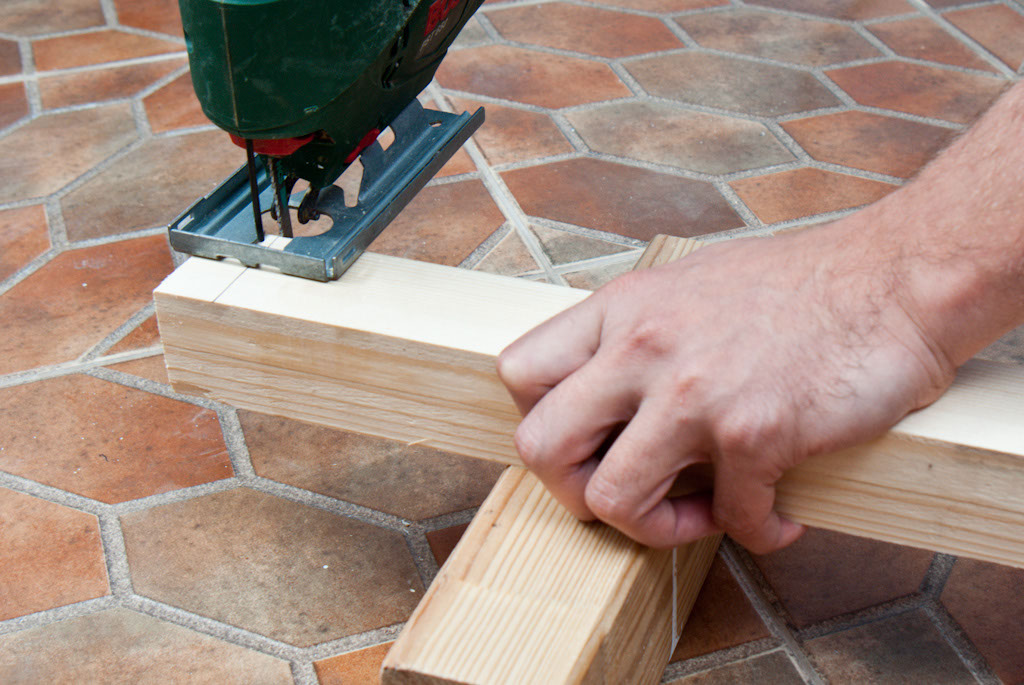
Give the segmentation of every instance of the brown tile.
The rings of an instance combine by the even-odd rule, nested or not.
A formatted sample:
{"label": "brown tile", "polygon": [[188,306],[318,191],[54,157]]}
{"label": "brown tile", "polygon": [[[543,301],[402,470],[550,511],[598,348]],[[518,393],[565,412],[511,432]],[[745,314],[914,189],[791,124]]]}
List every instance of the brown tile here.
{"label": "brown tile", "polygon": [[694,112],[656,102],[629,102],[625,103],[609,103],[595,108],[569,113],[567,118],[590,148],[596,151],[711,174],[722,174],[788,162],[795,159],[762,124],[724,116]]}
{"label": "brown tile", "polygon": [[900,62],[885,62],[825,72],[829,77],[860,104],[937,118],[958,123],[969,123],[995,100],[1007,83],[1001,79]]}
{"label": "brown tile", "polygon": [[144,64],[48,76],[44,75],[38,82],[43,108],[57,108],[129,97],[134,95],[187,63],[186,58],[177,58]]}
{"label": "brown tile", "polygon": [[740,9],[729,11],[679,17],[675,20],[703,47],[806,65],[819,66],[878,56],[879,52],[849,27],[837,24],[755,10]]}
{"label": "brown tile", "polygon": [[511,276],[517,276],[524,273],[537,271],[541,269],[515,230],[510,230],[498,242],[485,257],[478,262],[474,269],[487,272]]}
{"label": "brown tile", "polygon": [[24,85],[19,82],[0,85],[0,128],[5,128],[29,114],[29,108]]}
{"label": "brown tile", "polygon": [[232,144],[224,132],[216,130],[149,140],[64,197],[61,202],[68,236],[72,240],[82,240],[165,225],[198,199],[213,189],[244,162],[244,151]]}
{"label": "brown tile", "polygon": [[928,5],[934,8],[947,8],[959,5],[969,4],[974,0],[924,0]]}
{"label": "brown tile", "polygon": [[477,180],[465,181],[433,186],[423,189],[395,220],[370,246],[370,251],[454,266],[460,263],[504,222],[504,218],[481,182]]}
{"label": "brown tile", "polygon": [[684,628],[671,660],[679,661],[764,638],[770,634],[730,571],[721,558],[716,558],[711,567]]}
{"label": "brown tile", "polygon": [[105,22],[100,0],[6,0],[0,4],[0,31],[22,36],[27,36],[99,26]]}
{"label": "brown tile", "polygon": [[729,0],[603,0],[602,4],[612,5],[629,9],[634,9],[655,12],[670,13],[707,8],[728,4]]}
{"label": "brown tile", "polygon": [[[0,488],[0,621],[110,594],[97,518],[91,515],[4,488]],[[2,677],[5,659],[0,659],[0,681],[12,682]],[[11,653],[0,647],[0,652]]]}
{"label": "brown tile", "polygon": [[626,68],[647,92],[653,96],[757,115],[773,116],[837,105],[839,101],[810,73],[718,55],[696,52],[685,52],[628,62]]}
{"label": "brown tile", "polygon": [[452,45],[454,49],[470,47],[493,42],[489,35],[475,16],[467,22],[459,33]]}
{"label": "brown tile", "polygon": [[17,42],[0,39],[0,76],[4,76],[18,74],[22,72],[22,66],[19,48]]}
{"label": "brown tile", "polygon": [[921,123],[863,112],[849,111],[784,122],[781,126],[816,160],[906,178],[912,175],[949,142],[956,132],[951,130]]}
{"label": "brown tile", "polygon": [[566,231],[536,225],[531,228],[552,264],[557,265],[567,264],[609,255],[618,254],[635,250],[635,248]]}
{"label": "brown tile", "polygon": [[463,524],[439,530],[433,531],[426,534],[427,539],[432,553],[436,561],[439,566],[443,565],[454,550],[466,529],[468,528],[468,524]]}
{"label": "brown tile", "polygon": [[119,24],[182,37],[183,33],[178,0],[149,0],[142,2],[135,0],[114,0]]}
{"label": "brown tile", "polygon": [[21,208],[0,211],[0,280],[6,278],[51,247],[45,211],[40,204]]}
{"label": "brown tile", "polygon": [[751,4],[812,14],[825,17],[849,20],[859,20],[891,16],[913,12],[913,7],[905,0],[750,0]]}
{"label": "brown tile", "polygon": [[1014,70],[1018,70],[1024,62],[1024,15],[1008,6],[995,4],[947,12],[944,17],[982,45]]}
{"label": "brown tile", "polygon": [[314,662],[315,671],[320,685],[372,685],[380,682],[380,672],[382,663],[393,643],[390,642],[354,651]]}
{"label": "brown tile", "polygon": [[1024,327],[1020,327],[1009,332],[977,354],[976,356],[980,358],[998,362],[1019,365],[1024,365]]}
{"label": "brown tile", "polygon": [[988,64],[955,38],[930,19],[924,17],[881,23],[867,28],[898,54],[906,57],[971,68],[992,71]]}
{"label": "brown tile", "polygon": [[562,274],[566,281],[571,287],[588,290],[596,290],[618,277],[632,270],[640,254],[639,250],[635,259],[585,269]]}
{"label": "brown tile", "polygon": [[[0,140],[0,176],[6,180],[0,187],[0,203],[45,196],[58,190],[135,139],[136,129],[129,105],[125,103],[37,117]],[[111,196],[105,196],[104,204],[108,203]]]}
{"label": "brown tile", "polygon": [[614,58],[678,48],[684,44],[658,19],[601,9],[571,5],[559,1],[488,12],[487,17],[504,37],[514,41]]}
{"label": "brown tile", "polygon": [[211,124],[203,112],[193,89],[190,73],[185,73],[144,98],[143,103],[150,126],[154,133]]}
{"label": "brown tile", "polygon": [[490,491],[503,469],[500,465],[450,454],[421,445],[408,446],[404,443],[366,435],[340,431],[297,421],[242,410],[239,415],[254,467],[258,475],[405,518],[419,520],[478,506]]}
{"label": "brown tile", "polygon": [[91,65],[169,53],[184,53],[185,46],[180,43],[143,36],[114,29],[37,40],[33,44],[33,53],[37,70],[44,71]]}
{"label": "brown tile", "polygon": [[42,683],[188,683],[196,685],[287,685],[293,682],[289,663],[152,617],[119,608],[67,620],[0,637],[0,650],[11,659],[0,659],[0,680],[9,685],[31,685]]}
{"label": "brown tile", "polygon": [[712,670],[686,676],[671,681],[666,685],[733,685],[737,683],[769,683],[773,685],[798,685],[804,682],[792,664],[782,651],[777,651],[716,668]]}
{"label": "brown tile", "polygon": [[830,618],[876,605],[917,591],[933,556],[931,552],[812,528],[799,540],[791,546],[768,555],[753,557],[756,563],[771,585],[796,626],[802,627]]}
{"label": "brown tile", "polygon": [[471,112],[480,106],[485,106],[486,123],[475,133],[473,138],[490,164],[495,165],[523,161],[540,157],[571,152],[572,147],[554,123],[547,115],[494,104],[461,99],[451,99],[454,106]]}
{"label": "brown tile", "polygon": [[607,65],[582,59],[548,54],[525,49],[503,46],[487,46],[451,52],[436,73],[438,82],[447,88],[537,105],[543,107],[557,108],[629,96],[630,92]]}
{"label": "brown tile", "polygon": [[112,354],[120,352],[128,351],[147,348],[157,344],[160,342],[157,320],[155,316],[151,316],[136,328],[129,333],[117,343],[110,348],[106,354]]}
{"label": "brown tile", "polygon": [[1024,570],[961,558],[956,561],[940,599],[999,677],[1006,683],[1024,683],[1024,651],[1021,640],[1024,635]]}
{"label": "brown tile", "polygon": [[743,221],[710,184],[671,176],[629,166],[591,159],[576,159],[511,171],[503,174],[505,182],[527,214],[649,241],[658,233],[691,237],[743,226]]}
{"label": "brown tile", "polygon": [[0,407],[8,420],[0,430],[0,462],[4,471],[107,503],[116,503],[222,479],[233,475],[217,416],[213,411],[90,377],[73,375],[0,390]]}
{"label": "brown tile", "polygon": [[404,621],[422,596],[424,590],[403,538],[397,533],[277,497],[241,488],[125,515],[121,518],[133,586],[136,593],[294,645],[304,647]]}
{"label": "brown tile", "polygon": [[874,202],[898,187],[894,185],[844,174],[808,168],[803,168],[734,181],[729,184],[742,200],[762,222],[771,223],[791,220],[823,213],[856,207]]}
{"label": "brown tile", "polygon": [[13,372],[75,359],[101,340],[152,299],[151,292],[172,269],[167,243],[162,235],[64,252],[0,297],[0,328],[18,333],[0,337],[0,374]]}
{"label": "brown tile", "polygon": [[956,653],[942,637],[923,611],[916,610],[841,632],[807,641],[805,647],[815,667],[831,683],[861,683],[868,685],[887,683],[973,684],[977,681],[963,665]]}
{"label": "brown tile", "polygon": [[163,354],[161,354],[121,363],[110,366],[109,368],[160,383],[165,384],[169,384],[169,380]]}

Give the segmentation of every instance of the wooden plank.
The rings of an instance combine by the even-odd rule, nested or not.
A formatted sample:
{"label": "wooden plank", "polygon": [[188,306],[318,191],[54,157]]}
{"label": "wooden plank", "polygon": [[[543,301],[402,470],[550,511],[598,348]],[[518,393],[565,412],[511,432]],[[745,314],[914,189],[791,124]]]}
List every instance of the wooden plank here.
{"label": "wooden plank", "polygon": [[[197,294],[197,282],[220,264],[190,259],[156,290],[157,309],[170,377],[177,390],[205,395],[237,406],[412,442],[418,441],[466,455],[517,464],[511,437],[519,416],[493,371],[494,356],[508,343],[533,326],[587,295],[572,289],[368,254],[341,281],[323,284],[280,275],[267,270],[244,270]],[[789,472],[779,485],[779,511],[803,523],[1024,568],[1024,368],[974,361],[962,369],[952,389],[935,404],[906,418],[884,437],[862,447],[810,460]]]}

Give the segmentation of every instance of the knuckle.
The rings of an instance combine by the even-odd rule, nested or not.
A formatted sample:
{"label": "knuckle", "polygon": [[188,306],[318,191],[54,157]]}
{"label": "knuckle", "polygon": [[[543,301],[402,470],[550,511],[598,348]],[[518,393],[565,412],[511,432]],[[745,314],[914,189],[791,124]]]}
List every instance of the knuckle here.
{"label": "knuckle", "polygon": [[533,422],[528,418],[523,420],[517,428],[513,437],[514,445],[524,464],[531,469],[542,463],[543,456],[543,452],[538,433],[533,426]]}
{"label": "knuckle", "polygon": [[715,524],[731,536],[740,540],[747,540],[755,536],[760,532],[762,525],[754,516],[739,507],[721,504],[714,502],[712,513]]}
{"label": "knuckle", "polygon": [[530,365],[526,356],[520,353],[516,344],[504,349],[496,359],[496,372],[503,384],[513,390],[521,388],[527,385],[530,374]]}
{"label": "knuckle", "polygon": [[592,477],[584,490],[584,502],[593,514],[598,518],[606,522],[612,522],[620,524],[629,522],[632,518],[632,510],[628,503],[624,501],[619,491],[613,485],[598,477]]}

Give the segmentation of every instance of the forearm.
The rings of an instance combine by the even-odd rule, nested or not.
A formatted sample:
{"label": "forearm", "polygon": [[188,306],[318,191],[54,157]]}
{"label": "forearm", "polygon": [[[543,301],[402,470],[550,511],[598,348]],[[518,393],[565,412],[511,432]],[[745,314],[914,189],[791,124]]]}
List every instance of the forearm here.
{"label": "forearm", "polygon": [[908,310],[953,366],[958,366],[1002,333],[1024,322],[1024,82],[1010,89],[976,124],[930,164],[911,183],[872,206],[838,223],[843,231],[858,232],[891,266],[894,282]]}

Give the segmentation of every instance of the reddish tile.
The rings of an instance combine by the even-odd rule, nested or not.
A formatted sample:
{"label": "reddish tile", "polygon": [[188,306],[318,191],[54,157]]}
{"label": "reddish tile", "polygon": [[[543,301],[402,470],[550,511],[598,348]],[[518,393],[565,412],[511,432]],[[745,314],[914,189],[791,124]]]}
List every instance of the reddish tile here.
{"label": "reddish tile", "polygon": [[[110,594],[97,518],[91,515],[4,488],[0,488],[0,621]],[[8,660],[0,658],[0,681],[11,682],[3,677],[3,664]],[[0,646],[0,652],[11,653]]]}
{"label": "reddish tile", "polygon": [[570,232],[534,225],[531,229],[551,263],[556,266],[636,250],[634,248],[603,240],[596,239]]}
{"label": "reddish tile", "polygon": [[0,31],[22,36],[28,36],[100,26],[105,22],[100,0],[6,0],[0,4]]}
{"label": "reddish tile", "polygon": [[901,62],[885,62],[830,71],[826,74],[860,104],[937,118],[959,123],[968,123],[992,103],[1006,85],[1006,80]]}
{"label": "reddish tile", "polygon": [[4,471],[107,503],[120,502],[222,479],[233,475],[217,416],[213,411],[86,376],[71,375],[0,390],[0,407],[9,421],[0,431],[0,462]]}
{"label": "reddish tile", "polygon": [[924,0],[928,5],[934,8],[947,8],[971,3],[974,0]]}
{"label": "reddish tile", "polygon": [[849,27],[828,22],[801,18],[762,11],[741,9],[731,11],[686,16],[675,19],[701,46],[731,52],[752,55],[782,61],[813,66],[819,66],[878,56],[879,52]]}
{"label": "reddish tile", "polygon": [[437,72],[438,83],[447,88],[553,108],[557,108],[629,96],[630,92],[606,64],[505,46],[486,46],[456,51],[449,54]]}
{"label": "reddish tile", "polygon": [[24,85],[19,82],[0,85],[0,128],[4,128],[14,123],[29,114],[29,108]]}
{"label": "reddish tile", "polygon": [[114,0],[119,24],[182,37],[183,33],[178,0],[149,0],[142,2],[135,0]]}
{"label": "reddish tile", "polygon": [[948,12],[943,16],[982,45],[1014,70],[1019,70],[1024,60],[1024,15],[1008,6],[997,4],[983,6]]}
{"label": "reddish tile", "polygon": [[765,223],[775,223],[868,204],[896,189],[895,185],[838,173],[808,168],[804,168],[734,181],[729,184],[749,208]]}
{"label": "reddish tile", "polygon": [[678,48],[684,46],[659,19],[601,9],[571,5],[559,1],[488,12],[487,17],[504,37],[511,40],[612,58],[634,55]]}
{"label": "reddish tile", "polygon": [[810,73],[718,55],[696,52],[684,52],[626,63],[626,68],[650,95],[723,109],[759,115],[772,116],[838,105],[838,100]]}
{"label": "reddish tile", "polygon": [[458,36],[452,44],[452,49],[470,47],[487,43],[493,42],[487,32],[482,26],[475,16],[468,21],[460,32]]}
{"label": "reddish tile", "polygon": [[109,367],[115,370],[119,371],[167,385],[169,380],[163,354],[152,356],[113,365]]}
{"label": "reddish tile", "polygon": [[[408,446],[404,443],[371,436],[339,431],[316,425],[242,410],[239,415],[254,467],[258,475],[405,518],[417,520],[478,506],[490,491],[503,469],[500,465],[450,454],[421,445]],[[301,450],[292,449],[300,444]]]}
{"label": "reddish tile", "polygon": [[304,647],[404,621],[422,596],[423,588],[402,535],[288,500],[245,489],[237,489],[123,515],[122,524],[134,592],[293,645]]}
{"label": "reddish tile", "polygon": [[242,685],[253,683],[264,685],[290,685],[293,681],[289,662],[219,640],[213,637],[122,608],[118,608],[50,624],[0,637],[0,650],[10,659],[0,659],[0,680],[11,685],[29,685],[33,683],[175,683],[186,682],[196,685]]}
{"label": "reddish tile", "polygon": [[102,31],[37,40],[33,44],[33,53],[37,70],[44,71],[98,64],[161,54],[184,52],[184,45],[178,43],[111,29]]}
{"label": "reddish tile", "polygon": [[76,359],[151,300],[151,292],[173,268],[165,238],[158,236],[64,252],[0,297],[0,327],[17,335],[0,336],[0,374]]}
{"label": "reddish tile", "polygon": [[[58,190],[135,139],[136,133],[135,124],[128,104],[115,104],[106,106],[36,117],[0,140],[0,176],[6,180],[0,187],[0,203],[45,196]],[[104,204],[111,199],[107,195]]]}
{"label": "reddish tile", "polygon": [[198,199],[213,189],[236,169],[244,160],[244,151],[233,145],[223,131],[216,130],[149,140],[64,197],[61,202],[68,236],[72,240],[81,240],[165,225]]}
{"label": "reddish tile", "polygon": [[997,362],[1020,365],[1024,366],[1024,327],[1012,330],[977,354],[976,357]]}
{"label": "reddish tile", "polygon": [[56,108],[128,97],[132,96],[187,63],[186,59],[182,58],[129,66],[110,68],[62,75],[44,76],[38,81],[43,108]]}
{"label": "reddish tile", "polygon": [[314,662],[314,667],[320,685],[369,685],[379,683],[381,666],[393,643],[390,642],[331,657],[323,660]]}
{"label": "reddish tile", "polygon": [[671,13],[706,8],[728,4],[728,0],[603,0],[601,4],[654,12]]}
{"label": "reddish tile", "polygon": [[720,558],[715,558],[689,618],[683,628],[681,637],[672,656],[672,661],[683,660],[764,638],[771,635],[730,571]]}
{"label": "reddish tile", "polygon": [[930,552],[813,528],[791,546],[768,555],[753,558],[775,591],[794,624],[802,627],[830,618],[876,605],[917,591],[933,556]]}
{"label": "reddish tile", "polygon": [[862,112],[849,111],[785,122],[781,125],[812,157],[820,161],[906,178],[912,175],[949,142],[956,133],[952,130],[911,121]]}
{"label": "reddish tile", "polygon": [[595,290],[605,285],[609,282],[633,269],[641,253],[637,252],[636,258],[612,264],[608,264],[562,274],[569,286],[576,288],[588,290]]}
{"label": "reddish tile", "polygon": [[9,276],[50,247],[48,228],[44,210],[41,205],[0,211],[0,280]]}
{"label": "reddish tile", "polygon": [[570,152],[572,147],[551,119],[546,115],[504,106],[463,99],[451,99],[454,107],[472,111],[481,106],[485,106],[486,122],[475,134],[473,138],[489,163],[495,165],[521,161]]}
{"label": "reddish tile", "polygon": [[540,267],[531,254],[515,230],[510,230],[497,243],[485,257],[478,262],[474,269],[487,272],[511,276],[517,276],[524,273],[538,271]]}
{"label": "reddish tile", "polygon": [[503,176],[509,188],[527,214],[649,241],[658,233],[691,237],[743,226],[742,220],[710,184],[671,176],[633,167],[591,159],[576,159],[506,172]]}
{"label": "reddish tile", "polygon": [[185,73],[144,98],[143,103],[153,133],[211,124],[203,112],[193,89],[190,73]]}
{"label": "reddish tile", "polygon": [[955,38],[926,16],[911,19],[881,23],[867,28],[898,54],[906,57],[971,68],[993,71],[988,64]]}
{"label": "reddish tile", "polygon": [[136,328],[129,333],[117,343],[111,347],[106,354],[114,354],[120,352],[147,348],[160,343],[158,324],[155,316],[151,316]]}
{"label": "reddish tile", "polygon": [[799,685],[805,682],[782,651],[777,651],[763,655],[669,681],[666,685],[733,685],[737,683],[769,683],[773,685]]}
{"label": "reddish tile", "polygon": [[1006,683],[1024,683],[1024,651],[1021,640],[1024,635],[1024,570],[962,558],[957,560],[941,596],[941,600],[999,677]]}
{"label": "reddish tile", "polygon": [[829,682],[875,684],[890,683],[971,684],[977,682],[922,610],[915,610],[900,615],[808,641],[805,647],[815,667]]}
{"label": "reddish tile", "polygon": [[849,20],[860,20],[891,16],[913,12],[913,7],[905,0],[750,0],[751,4],[812,14],[825,17]]}
{"label": "reddish tile", "polygon": [[454,550],[466,529],[468,528],[468,524],[463,524],[439,530],[430,532],[426,534],[427,539],[432,553],[436,561],[439,566],[443,565]]}
{"label": "reddish tile", "polygon": [[19,74],[22,70],[22,66],[19,48],[17,42],[0,39],[0,76]]}
{"label": "reddish tile", "polygon": [[762,124],[723,116],[688,111],[660,103],[646,102],[608,103],[608,104],[567,114],[567,118],[591,149],[599,152],[712,174],[721,174],[788,162],[795,159]]}
{"label": "reddish tile", "polygon": [[433,186],[423,189],[410,204],[372,244],[369,249],[374,252],[455,266],[460,263],[503,223],[504,218],[481,182],[475,179]]}

